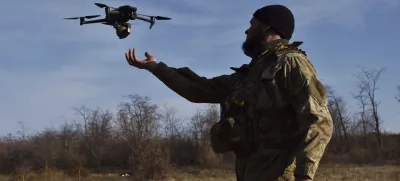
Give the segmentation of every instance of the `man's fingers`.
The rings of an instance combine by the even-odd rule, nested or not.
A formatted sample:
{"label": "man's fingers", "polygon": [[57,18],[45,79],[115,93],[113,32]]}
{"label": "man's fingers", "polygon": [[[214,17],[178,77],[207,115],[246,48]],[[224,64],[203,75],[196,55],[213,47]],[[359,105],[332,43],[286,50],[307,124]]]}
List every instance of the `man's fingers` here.
{"label": "man's fingers", "polygon": [[133,65],[133,61],[130,55],[131,54],[131,50],[129,49],[128,53],[125,53],[126,58],[129,64],[132,65]]}
{"label": "man's fingers", "polygon": [[137,57],[136,54],[136,50],[137,49],[133,48],[133,57],[132,57],[135,62],[139,62],[140,61]]}
{"label": "man's fingers", "polygon": [[129,54],[127,53],[125,53],[125,56],[127,61],[129,65],[133,65],[132,62],[133,61],[129,58]]}
{"label": "man's fingers", "polygon": [[132,49],[129,49],[129,53],[128,53],[130,61],[133,62]]}
{"label": "man's fingers", "polygon": [[145,55],[148,59],[149,58],[152,56],[150,53],[146,52],[145,51]]}
{"label": "man's fingers", "polygon": [[[136,53],[136,49],[134,48],[130,48],[126,54],[125,52],[125,57],[130,65],[135,66],[140,66],[138,65],[142,66],[143,63],[142,60],[138,59]],[[145,56],[149,59],[152,55],[147,52],[145,52]]]}
{"label": "man's fingers", "polygon": [[138,62],[135,61],[138,61],[134,59],[133,53],[132,49],[129,49],[127,53],[125,55],[127,60],[130,65],[135,66],[133,65]]}

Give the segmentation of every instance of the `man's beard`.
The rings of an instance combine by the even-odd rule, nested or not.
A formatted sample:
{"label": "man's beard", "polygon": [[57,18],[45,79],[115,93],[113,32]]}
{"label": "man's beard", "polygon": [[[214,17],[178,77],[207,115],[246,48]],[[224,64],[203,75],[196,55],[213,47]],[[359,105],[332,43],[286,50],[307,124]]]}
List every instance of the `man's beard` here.
{"label": "man's beard", "polygon": [[250,57],[253,58],[256,56],[257,52],[257,43],[256,43],[253,41],[246,40],[242,45],[242,49],[245,55]]}
{"label": "man's beard", "polygon": [[259,52],[258,53],[260,46],[261,41],[262,43],[262,37],[263,37],[261,33],[257,34],[259,35],[250,38],[245,41],[242,45],[242,49],[245,55],[249,56],[249,57],[253,58],[257,56]]}

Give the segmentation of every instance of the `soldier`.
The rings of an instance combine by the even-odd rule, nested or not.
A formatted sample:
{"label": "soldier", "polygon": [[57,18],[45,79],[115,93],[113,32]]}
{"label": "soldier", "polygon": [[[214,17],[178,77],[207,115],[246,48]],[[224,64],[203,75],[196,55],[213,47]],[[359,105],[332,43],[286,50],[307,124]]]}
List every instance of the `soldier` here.
{"label": "soldier", "polygon": [[140,60],[136,55],[135,49],[130,49],[125,55],[129,64],[138,68],[148,70],[167,86],[181,96],[194,103],[217,103],[221,105],[221,120],[211,128],[211,145],[216,153],[224,153],[232,150],[236,155],[236,175],[238,181],[261,181],[290,180],[309,181],[313,179],[324,151],[332,136],[332,119],[327,107],[327,95],[326,90],[319,80],[313,66],[307,57],[305,52],[297,47],[303,42],[288,43],[294,30],[294,18],[292,12],[283,5],[270,5],[259,9],[254,13],[250,23],[250,28],[246,31],[247,37],[242,47],[244,53],[253,59],[249,64],[245,64],[238,68],[232,68],[235,72],[229,75],[223,75],[211,78],[201,77],[186,67],[182,68],[168,67],[164,62],[157,62],[155,57],[146,52],[147,60]]}

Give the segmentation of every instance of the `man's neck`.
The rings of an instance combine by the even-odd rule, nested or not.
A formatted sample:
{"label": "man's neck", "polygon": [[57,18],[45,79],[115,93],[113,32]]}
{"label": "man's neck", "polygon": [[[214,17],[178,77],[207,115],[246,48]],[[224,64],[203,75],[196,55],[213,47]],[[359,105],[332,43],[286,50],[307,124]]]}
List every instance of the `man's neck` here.
{"label": "man's neck", "polygon": [[266,37],[265,42],[270,42],[282,39],[280,36],[276,35],[270,35]]}

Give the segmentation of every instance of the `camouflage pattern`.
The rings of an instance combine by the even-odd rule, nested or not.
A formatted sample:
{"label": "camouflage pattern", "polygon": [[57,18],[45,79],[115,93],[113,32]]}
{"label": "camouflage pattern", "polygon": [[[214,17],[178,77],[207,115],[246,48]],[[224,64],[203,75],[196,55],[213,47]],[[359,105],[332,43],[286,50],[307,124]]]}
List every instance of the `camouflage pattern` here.
{"label": "camouflage pattern", "polygon": [[237,181],[253,181],[294,180],[294,175],[308,176],[313,179],[324,151],[331,138],[333,130],[332,119],[327,106],[327,94],[325,89],[318,79],[316,71],[304,52],[298,48],[300,42],[289,44],[287,40],[278,40],[273,42],[264,44],[260,50],[260,55],[247,64],[243,65],[239,68],[231,68],[236,71],[229,75],[223,75],[208,79],[197,75],[188,68],[172,68],[161,62],[157,66],[152,72],[157,77],[167,86],[181,96],[192,102],[199,103],[220,103],[222,112],[221,121],[214,125],[211,131],[211,143],[215,152],[222,153],[229,151],[234,151],[237,157],[236,164]]}

